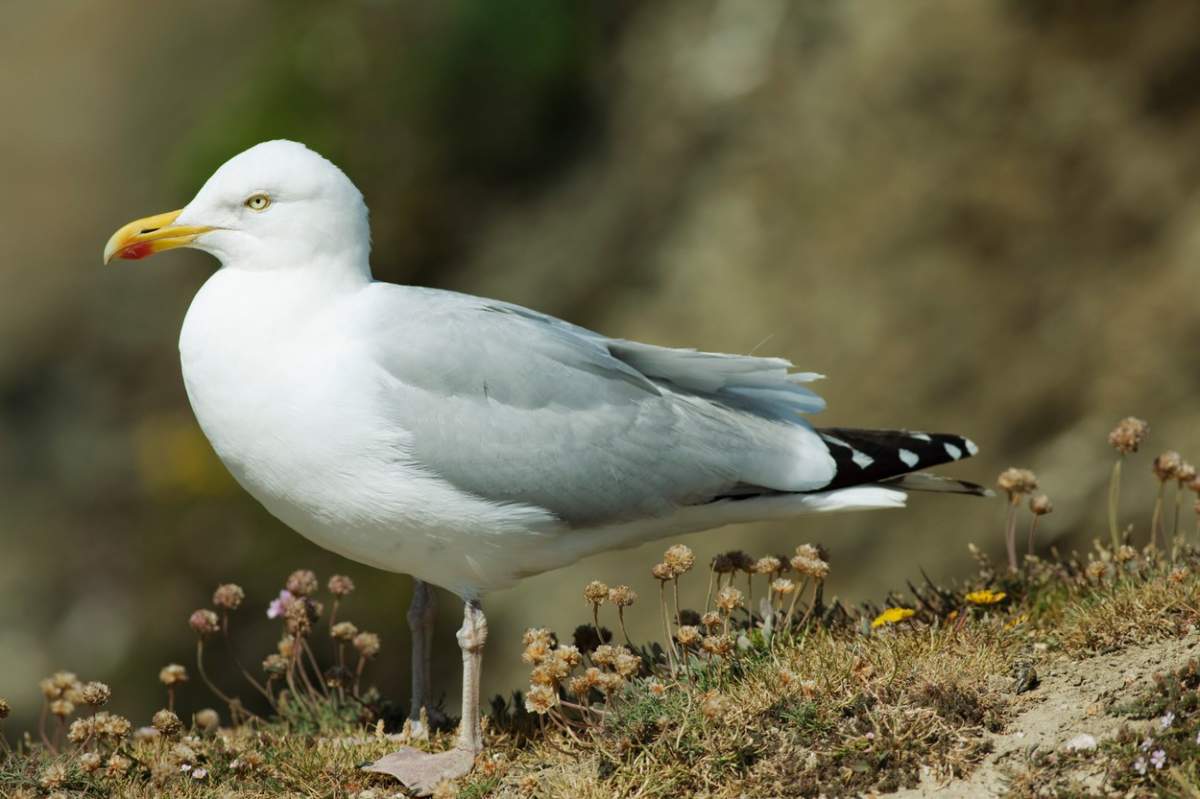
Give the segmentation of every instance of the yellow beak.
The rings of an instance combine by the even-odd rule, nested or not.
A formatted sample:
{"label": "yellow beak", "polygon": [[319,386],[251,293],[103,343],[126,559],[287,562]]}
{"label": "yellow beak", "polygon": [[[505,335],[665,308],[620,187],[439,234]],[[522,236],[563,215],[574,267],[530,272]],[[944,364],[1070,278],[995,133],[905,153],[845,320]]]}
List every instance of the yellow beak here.
{"label": "yellow beak", "polygon": [[189,245],[200,235],[214,229],[206,226],[173,226],[173,221],[181,214],[181,209],[132,221],[115,232],[106,243],[103,260],[106,265],[115,258],[130,259],[140,259],[159,252]]}

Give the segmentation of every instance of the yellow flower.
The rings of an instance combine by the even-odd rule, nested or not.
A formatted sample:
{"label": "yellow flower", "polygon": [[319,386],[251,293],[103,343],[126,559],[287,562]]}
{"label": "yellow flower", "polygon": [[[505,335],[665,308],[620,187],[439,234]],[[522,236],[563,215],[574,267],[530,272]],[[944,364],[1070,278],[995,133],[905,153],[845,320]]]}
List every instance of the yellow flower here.
{"label": "yellow flower", "polygon": [[915,615],[915,611],[908,608],[893,607],[885,610],[874,619],[872,623],[872,628],[877,628],[889,624],[893,624],[907,619]]}
{"label": "yellow flower", "polygon": [[986,589],[971,592],[965,595],[966,602],[978,605],[990,605],[998,603],[1006,598],[1006,593],[1002,591],[993,591]]}

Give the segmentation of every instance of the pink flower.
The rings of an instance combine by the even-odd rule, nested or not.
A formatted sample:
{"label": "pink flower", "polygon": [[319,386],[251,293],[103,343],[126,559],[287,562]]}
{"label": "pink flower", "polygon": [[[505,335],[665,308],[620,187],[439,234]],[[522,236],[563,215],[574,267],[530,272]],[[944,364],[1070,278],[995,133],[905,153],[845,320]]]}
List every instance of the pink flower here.
{"label": "pink flower", "polygon": [[280,591],[279,597],[271,602],[267,611],[268,618],[273,619],[283,616],[287,607],[295,598],[292,593],[285,589]]}

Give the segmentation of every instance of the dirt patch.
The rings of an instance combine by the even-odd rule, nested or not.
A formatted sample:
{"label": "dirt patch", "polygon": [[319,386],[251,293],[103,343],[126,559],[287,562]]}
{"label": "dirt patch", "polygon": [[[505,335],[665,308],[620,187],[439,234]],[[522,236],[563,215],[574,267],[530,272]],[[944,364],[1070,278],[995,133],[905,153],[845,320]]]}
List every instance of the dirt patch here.
{"label": "dirt patch", "polygon": [[[1036,750],[1062,750],[1070,739],[1086,733],[1100,740],[1113,735],[1121,725],[1130,722],[1106,712],[1111,704],[1125,696],[1133,686],[1148,685],[1155,673],[1182,666],[1191,657],[1196,657],[1200,636],[1194,630],[1185,637],[1081,660],[1057,658],[1036,664],[1040,682],[1035,689],[1014,699],[1016,716],[1001,733],[990,736],[994,751],[966,778],[942,783],[926,776],[920,787],[901,791],[893,795],[905,799],[920,797],[974,797],[1003,795],[1006,790],[1006,773],[1022,768],[1022,763]],[[1099,785],[1103,775],[1099,769],[1094,772],[1075,775],[1086,784]]]}

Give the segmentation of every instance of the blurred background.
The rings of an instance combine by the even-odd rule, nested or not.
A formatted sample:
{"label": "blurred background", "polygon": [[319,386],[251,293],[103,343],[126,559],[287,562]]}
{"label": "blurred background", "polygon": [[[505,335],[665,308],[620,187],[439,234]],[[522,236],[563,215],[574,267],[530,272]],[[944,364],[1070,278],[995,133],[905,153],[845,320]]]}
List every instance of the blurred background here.
{"label": "blurred background", "polygon": [[[215,263],[192,251],[101,269],[100,250],[113,229],[133,218],[182,206],[222,161],[261,139],[301,139],[345,168],[372,207],[375,273],[382,279],[450,288],[519,302],[616,336],[712,350],[780,355],[826,375],[824,424],[943,430],[971,434],[983,452],[948,473],[988,484],[1007,465],[1032,466],[1056,504],[1041,541],[1068,550],[1105,535],[1104,492],[1113,454],[1103,438],[1117,418],[1136,413],[1152,422],[1149,450],[1128,463],[1124,508],[1144,532],[1153,499],[1150,457],[1168,446],[1200,458],[1197,282],[1200,239],[1200,4],[1057,1],[904,2],[767,0],[348,2],[55,2],[6,4],[0,34],[0,605],[0,688],[27,729],[38,710],[37,678],[60,667],[113,685],[115,709],[143,724],[164,699],[155,675],[170,660],[193,665],[194,641],[185,619],[224,580],[242,583],[249,597],[234,626],[245,659],[258,663],[279,633],[263,612],[290,570],[349,573],[360,586],[342,614],[385,639],[373,676],[386,695],[406,698],[408,578],[376,572],[320,551],[267,515],[228,478],[193,422],[180,378],[175,340],[187,305]],[[940,581],[970,574],[969,541],[1000,554],[1003,502],[915,495],[908,511],[814,518],[686,536],[701,561],[735,546],[760,555],[812,540],[830,551],[831,593],[850,603],[880,597],[923,569]],[[653,634],[651,566],[669,541],[594,558],[489,598],[488,692],[521,687],[520,630],[542,624],[566,634],[589,615],[579,592],[587,579],[632,583],[647,601],[632,630],[641,639]],[[452,708],[458,688],[457,600],[442,594],[437,673]],[[179,698],[183,711],[215,703],[194,681]]]}

